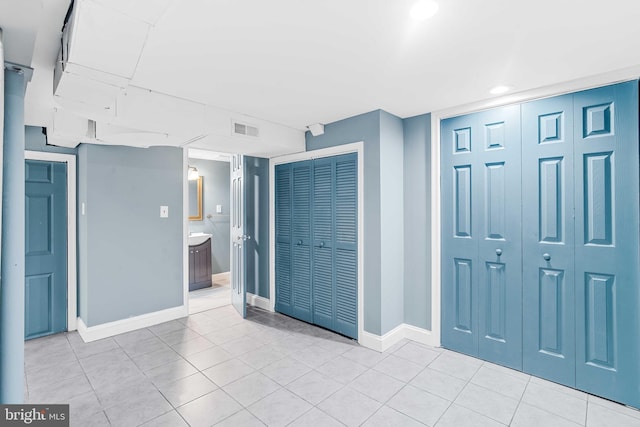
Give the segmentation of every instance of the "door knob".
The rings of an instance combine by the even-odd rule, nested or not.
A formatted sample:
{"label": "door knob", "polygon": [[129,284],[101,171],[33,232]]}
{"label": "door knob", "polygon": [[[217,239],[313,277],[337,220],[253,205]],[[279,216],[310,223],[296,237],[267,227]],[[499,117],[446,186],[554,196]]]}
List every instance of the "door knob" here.
{"label": "door knob", "polygon": [[546,261],[550,261],[551,257],[550,254],[546,253],[544,254],[543,255],[543,259]]}
{"label": "door knob", "polygon": [[317,246],[321,248],[324,247],[325,243],[324,245],[324,242],[322,242]]}
{"label": "door knob", "polygon": [[498,248],[497,250],[496,248],[496,252],[495,250],[497,256],[501,256],[502,254],[502,250]]}
{"label": "door knob", "polygon": [[297,243],[297,245],[302,245],[303,241],[302,243],[302,240],[298,240]]}

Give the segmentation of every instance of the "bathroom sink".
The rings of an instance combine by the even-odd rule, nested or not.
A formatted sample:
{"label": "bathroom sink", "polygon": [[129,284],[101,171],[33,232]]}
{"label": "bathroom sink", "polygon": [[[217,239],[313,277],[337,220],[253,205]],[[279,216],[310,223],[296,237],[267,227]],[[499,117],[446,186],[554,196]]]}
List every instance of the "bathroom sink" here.
{"label": "bathroom sink", "polygon": [[192,233],[188,235],[189,246],[193,246],[202,244],[203,243],[208,239],[212,237],[212,235],[207,233]]}

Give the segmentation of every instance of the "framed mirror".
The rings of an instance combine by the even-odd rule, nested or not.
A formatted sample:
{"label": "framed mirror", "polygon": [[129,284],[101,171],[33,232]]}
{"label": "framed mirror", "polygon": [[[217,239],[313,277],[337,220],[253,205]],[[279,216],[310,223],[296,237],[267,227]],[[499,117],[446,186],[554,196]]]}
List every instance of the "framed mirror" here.
{"label": "framed mirror", "polygon": [[187,219],[194,221],[200,221],[203,219],[202,200],[202,193],[203,177],[199,176],[197,179],[188,181],[189,218]]}

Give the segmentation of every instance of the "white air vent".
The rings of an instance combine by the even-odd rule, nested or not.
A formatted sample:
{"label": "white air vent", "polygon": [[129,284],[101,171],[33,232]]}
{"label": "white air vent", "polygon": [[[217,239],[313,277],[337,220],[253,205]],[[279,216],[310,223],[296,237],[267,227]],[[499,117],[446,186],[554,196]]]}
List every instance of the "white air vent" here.
{"label": "white air vent", "polygon": [[257,127],[237,122],[233,122],[233,135],[239,135],[253,137],[259,137],[259,130]]}

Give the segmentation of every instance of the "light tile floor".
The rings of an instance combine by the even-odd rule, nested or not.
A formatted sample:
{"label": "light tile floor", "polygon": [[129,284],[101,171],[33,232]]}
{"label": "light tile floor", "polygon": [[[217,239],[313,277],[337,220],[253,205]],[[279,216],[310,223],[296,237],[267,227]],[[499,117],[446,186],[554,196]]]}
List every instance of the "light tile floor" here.
{"label": "light tile floor", "polygon": [[212,286],[210,287],[189,292],[189,314],[194,314],[216,308],[225,306],[230,304],[231,299],[230,272],[224,272],[226,273],[212,274]]}
{"label": "light tile floor", "polygon": [[167,323],[87,344],[75,332],[29,341],[25,345],[27,400],[34,403],[70,403],[72,426],[263,426],[453,426],[640,426],[640,412],[584,393],[456,353],[404,340],[382,354],[369,350],[346,338],[281,315],[250,308],[247,320],[241,319],[229,305]]}

